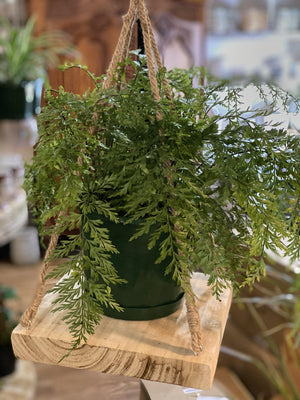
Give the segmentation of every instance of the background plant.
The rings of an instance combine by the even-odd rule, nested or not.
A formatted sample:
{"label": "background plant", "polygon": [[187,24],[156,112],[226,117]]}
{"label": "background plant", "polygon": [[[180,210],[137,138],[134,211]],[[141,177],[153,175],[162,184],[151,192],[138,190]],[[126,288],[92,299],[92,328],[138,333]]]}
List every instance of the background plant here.
{"label": "background plant", "polygon": [[10,336],[13,329],[17,324],[17,319],[12,310],[8,307],[7,302],[12,299],[16,299],[17,297],[16,293],[14,288],[5,286],[0,283],[0,345],[4,345],[10,342]]}
{"label": "background plant", "polygon": [[59,56],[62,55],[64,56],[77,55],[67,39],[66,35],[61,32],[53,30],[42,33],[39,36],[34,34],[35,21],[34,17],[29,18],[27,22],[24,26],[16,27],[11,24],[8,19],[1,17],[0,22],[0,82],[18,85],[23,81],[28,81],[47,77],[46,69],[59,64]]}
{"label": "background plant", "polygon": [[[162,100],[157,103],[153,98],[144,57],[140,56],[137,62],[127,60],[135,69],[135,76],[127,83],[124,78],[124,66],[120,64],[114,87],[102,91],[103,78],[92,77],[96,88],[80,96],[67,92],[61,87],[58,92],[48,91],[46,96],[47,104],[38,120],[40,137],[32,164],[26,168],[26,186],[29,201],[33,204],[42,235],[57,234],[79,227],[79,233],[62,240],[51,258],[68,258],[51,273],[51,277],[62,278],[52,291],[57,293],[55,310],[65,310],[64,317],[74,338],[75,347],[91,333],[101,317],[104,305],[120,309],[110,294],[110,286],[122,282],[110,260],[110,254],[117,251],[104,224],[105,219],[115,220],[121,215],[128,216],[128,222],[143,220],[132,239],[153,230],[148,246],[159,244],[160,256],[157,262],[168,259],[166,271],[188,293],[191,289],[186,281],[191,272],[200,268],[208,275],[214,294],[218,296],[226,286],[232,286],[237,292],[241,285],[251,285],[265,273],[264,257],[266,249],[286,251],[293,259],[299,256],[299,226],[300,164],[299,137],[288,135],[286,131],[256,123],[256,117],[274,112],[278,101],[286,103],[292,99],[278,89],[261,87],[259,91],[263,106],[254,110],[244,107],[242,89],[208,78],[203,69],[160,71],[157,76]],[[162,81],[166,74],[172,89],[172,100],[166,98]],[[226,110],[222,116],[216,115],[211,111],[220,104]],[[46,222],[53,218],[58,222],[55,226],[45,228]],[[100,278],[104,282],[100,285],[95,283]],[[287,245],[281,240],[287,238]]]}
{"label": "background plant", "polygon": [[[248,327],[245,336],[258,346],[257,354],[246,347],[238,351],[232,346],[222,348],[225,354],[229,354],[243,362],[250,363],[257,368],[255,380],[261,381],[264,377],[270,382],[270,388],[265,385],[264,391],[258,392],[256,386],[250,387],[248,381],[248,387],[257,391],[253,395],[261,400],[268,399],[272,396],[277,399],[298,400],[300,396],[299,378],[300,374],[299,329],[295,320],[300,318],[297,308],[299,290],[295,292],[294,283],[298,278],[297,273],[289,266],[275,260],[270,256],[266,259],[267,269],[267,275],[261,281],[254,284],[254,291],[245,290],[238,301],[239,309],[234,305],[235,311],[231,317],[231,321],[241,328],[246,325],[242,323],[248,321]],[[239,322],[242,313],[243,322]],[[241,375],[241,379],[246,377]]]}

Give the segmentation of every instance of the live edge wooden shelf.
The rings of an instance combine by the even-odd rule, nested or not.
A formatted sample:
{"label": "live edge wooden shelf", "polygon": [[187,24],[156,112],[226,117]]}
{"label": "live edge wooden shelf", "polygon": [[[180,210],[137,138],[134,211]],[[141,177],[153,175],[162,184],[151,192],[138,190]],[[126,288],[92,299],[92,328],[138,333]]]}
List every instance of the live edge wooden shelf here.
{"label": "live edge wooden shelf", "polygon": [[[193,276],[192,285],[198,297],[198,306],[201,320],[203,352],[195,357],[190,346],[190,335],[186,315],[185,306],[170,316],[150,321],[125,321],[103,317],[94,335],[89,337],[87,343],[82,345],[61,362],[60,365],[79,369],[88,369],[111,374],[142,378],[148,380],[162,382],[200,389],[209,389],[212,385],[223,335],[231,302],[231,292],[228,288],[223,294],[220,302],[213,297],[204,275],[198,273]],[[52,364],[57,364],[70,347],[71,337],[60,313],[51,313],[53,295],[46,294],[29,331],[18,324],[12,335],[12,342],[15,354],[19,358],[41,363]]]}

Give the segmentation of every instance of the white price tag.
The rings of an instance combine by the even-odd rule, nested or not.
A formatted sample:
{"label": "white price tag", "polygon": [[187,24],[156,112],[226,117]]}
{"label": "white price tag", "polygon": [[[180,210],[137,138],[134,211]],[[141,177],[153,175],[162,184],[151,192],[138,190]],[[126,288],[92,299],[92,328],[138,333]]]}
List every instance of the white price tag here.
{"label": "white price tag", "polygon": [[206,400],[230,400],[226,397],[224,397],[208,396],[207,395],[201,396],[201,394],[202,390],[191,388],[185,388],[184,390],[183,388],[183,393],[186,394],[197,394],[197,399]]}

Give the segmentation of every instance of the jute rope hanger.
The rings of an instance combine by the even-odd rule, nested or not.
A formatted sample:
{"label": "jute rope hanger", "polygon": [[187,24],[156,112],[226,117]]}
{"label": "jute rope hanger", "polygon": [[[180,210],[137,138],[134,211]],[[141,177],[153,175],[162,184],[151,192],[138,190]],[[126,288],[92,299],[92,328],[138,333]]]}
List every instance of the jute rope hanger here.
{"label": "jute rope hanger", "polygon": [[[145,51],[147,60],[147,64],[149,71],[149,76],[151,87],[155,100],[159,101],[160,99],[159,91],[156,76],[156,69],[160,70],[163,66],[154,36],[148,12],[145,6],[144,0],[131,0],[127,14],[123,18],[123,24],[117,45],[106,73],[106,79],[103,85],[103,89],[107,89],[112,83],[113,76],[118,64],[124,62],[129,53],[129,47],[133,29],[133,27],[137,19],[140,19],[142,28],[145,47]],[[171,100],[171,93],[169,85],[166,78],[164,78],[163,83],[167,97]],[[157,67],[155,69],[155,62]]]}
{"label": "jute rope hanger", "polygon": [[[36,315],[38,308],[40,305],[44,295],[46,278],[49,268],[49,258],[55,249],[58,243],[59,235],[55,233],[51,235],[51,236],[49,245],[47,249],[43,263],[41,268],[39,281],[39,285],[33,300],[32,304],[26,310],[23,314],[21,318],[21,324],[23,327],[30,328],[32,322]],[[58,219],[59,221],[60,216],[59,214]]]}
{"label": "jute rope hanger", "polygon": [[[106,89],[112,85],[114,73],[119,62],[124,62],[129,53],[129,47],[132,35],[133,27],[137,19],[140,19],[144,42],[150,83],[155,101],[160,101],[160,96],[158,84],[156,76],[156,71],[162,68],[162,63],[155,40],[150,20],[145,4],[144,0],[130,0],[129,10],[123,18],[123,23],[119,39],[114,53],[106,74],[106,79],[103,85],[103,89]],[[40,283],[31,306],[25,311],[21,319],[21,325],[30,329],[32,321],[35,317],[44,295],[46,278],[49,268],[49,259],[57,245],[59,237],[57,233],[53,233],[50,239],[50,243],[45,256],[40,273]],[[202,351],[199,314],[196,305],[196,299],[194,294],[188,293],[186,297],[187,316],[191,337],[192,350],[196,356]],[[167,79],[164,77],[163,84],[166,96],[171,100],[171,91]],[[66,212],[61,212],[58,216],[55,226],[59,226],[60,218]],[[185,283],[183,282],[186,287],[191,285],[188,277]],[[156,118],[161,119],[161,115],[158,113]]]}

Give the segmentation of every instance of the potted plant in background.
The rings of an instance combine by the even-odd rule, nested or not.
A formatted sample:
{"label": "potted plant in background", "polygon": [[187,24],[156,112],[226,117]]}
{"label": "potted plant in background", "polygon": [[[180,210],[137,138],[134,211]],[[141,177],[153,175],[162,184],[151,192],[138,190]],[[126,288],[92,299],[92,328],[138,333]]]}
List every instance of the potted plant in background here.
{"label": "potted plant in background", "polygon": [[[167,71],[161,68],[156,75],[160,99],[154,98],[151,83],[148,76],[147,57],[139,56],[138,60],[120,63],[114,75],[113,86],[106,86],[108,76],[98,78],[89,73],[95,87],[82,96],[67,92],[62,88],[58,91],[47,91],[46,98],[47,103],[39,117],[39,138],[34,159],[26,172],[26,188],[29,200],[34,206],[41,234],[59,236],[77,226],[79,231],[60,241],[49,259],[68,258],[51,273],[51,277],[62,278],[52,291],[57,293],[55,310],[66,310],[65,319],[74,338],[74,348],[92,332],[107,307],[118,311],[127,306],[118,300],[118,289],[128,277],[118,273],[118,264],[122,259],[122,251],[117,262],[118,240],[114,232],[115,226],[125,226],[131,241],[144,237],[149,254],[156,247],[157,254],[153,268],[168,276],[189,296],[192,290],[188,280],[193,271],[200,269],[209,276],[208,282],[217,297],[227,285],[237,291],[244,285],[251,285],[265,273],[264,255],[267,249],[281,249],[295,258],[299,256],[299,224],[300,164],[299,137],[289,135],[285,130],[256,123],[259,117],[272,114],[280,102],[286,104],[292,99],[278,88],[261,86],[257,90],[263,106],[253,109],[243,105],[243,90],[209,78],[201,68]],[[124,78],[124,70],[129,63],[136,73],[128,83]],[[226,110],[222,116],[211,113],[220,104]],[[54,218],[57,223],[51,227],[46,227],[46,222]],[[150,284],[150,291],[154,292],[154,286]],[[281,240],[287,238],[287,245]]]}
{"label": "potted plant in background", "polygon": [[40,111],[40,102],[43,82],[47,77],[47,69],[59,63],[59,55],[73,55],[70,44],[62,32],[54,31],[45,32],[39,35],[34,35],[35,17],[30,17],[25,25],[16,27],[7,20],[3,16],[0,20],[0,119],[22,119],[29,118]]}
{"label": "potted plant in background", "polygon": [[[225,364],[233,369],[252,393],[255,398],[278,400],[297,400],[300,396],[299,376],[300,372],[300,358],[299,345],[300,341],[299,320],[300,316],[299,309],[300,300],[298,295],[299,289],[299,274],[297,274],[297,263],[291,266],[268,256],[266,261],[267,273],[265,277],[255,284],[251,293],[247,288],[243,289],[240,299],[232,305],[229,331],[224,337],[220,361],[221,365]],[[246,332],[242,329],[248,323],[248,328]]]}

